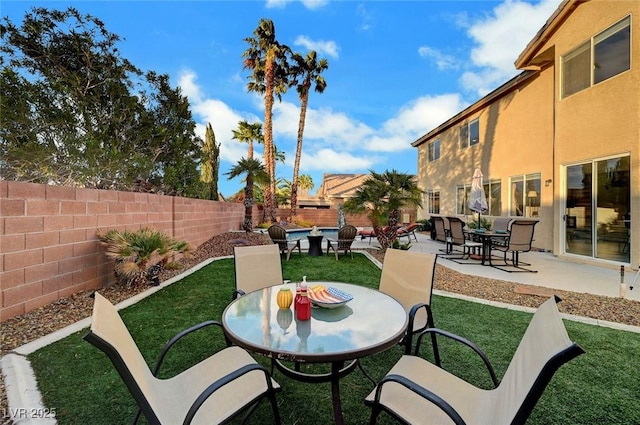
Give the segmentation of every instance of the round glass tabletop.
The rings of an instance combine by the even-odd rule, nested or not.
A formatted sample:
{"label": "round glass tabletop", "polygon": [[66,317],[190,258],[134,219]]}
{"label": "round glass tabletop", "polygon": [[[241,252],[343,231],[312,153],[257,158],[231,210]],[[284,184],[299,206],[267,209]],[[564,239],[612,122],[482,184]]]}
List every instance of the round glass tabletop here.
{"label": "round glass tabletop", "polygon": [[391,297],[379,291],[357,285],[337,282],[308,282],[309,287],[316,285],[335,288],[352,295],[353,299],[343,306],[332,309],[313,307],[310,321],[300,321],[296,319],[293,305],[288,309],[279,309],[276,300],[277,293],[282,286],[288,286],[295,294],[295,284],[278,285],[255,291],[240,297],[228,305],[222,316],[223,325],[231,341],[244,348],[281,360],[292,360],[310,362],[329,362],[356,359],[385,350],[401,340],[408,322],[408,316],[401,304]]}

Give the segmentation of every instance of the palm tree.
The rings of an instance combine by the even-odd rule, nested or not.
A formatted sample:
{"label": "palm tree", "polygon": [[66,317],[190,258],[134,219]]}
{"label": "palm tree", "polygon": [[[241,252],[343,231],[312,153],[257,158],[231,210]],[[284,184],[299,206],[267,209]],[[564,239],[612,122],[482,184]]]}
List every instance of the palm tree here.
{"label": "palm tree", "polygon": [[[363,182],[362,186],[356,190],[355,196],[344,203],[344,208],[347,212],[356,213],[366,213],[372,224],[374,231],[383,250],[387,249],[396,239],[399,219],[399,210],[406,206],[421,207],[421,198],[424,192],[418,188],[413,176],[393,170],[380,173],[370,170],[371,176]],[[386,229],[383,227],[386,221]]]}
{"label": "palm tree", "polygon": [[247,232],[251,232],[253,228],[252,218],[254,182],[258,183],[268,181],[269,177],[263,164],[258,160],[253,158],[249,159],[241,158],[235,166],[233,166],[229,172],[225,173],[230,180],[246,173],[244,195],[245,216],[243,224],[243,229]]}
{"label": "palm tree", "polygon": [[303,138],[309,94],[312,83],[316,92],[323,93],[326,87],[326,80],[319,74],[328,69],[328,63],[326,59],[317,60],[315,51],[310,51],[304,59],[300,54],[293,54],[292,57],[294,64],[290,70],[293,80],[292,84],[296,84],[296,89],[298,93],[301,105],[297,138],[296,154],[294,163],[291,193],[291,217],[294,221],[297,213],[297,194],[299,181],[298,177],[300,161],[302,149]]}
{"label": "palm tree", "polygon": [[273,22],[268,19],[261,19],[253,33],[254,37],[243,39],[249,44],[249,48],[243,53],[244,60],[243,67],[251,71],[250,81],[247,85],[248,91],[264,94],[265,98],[264,133],[264,159],[266,171],[270,178],[268,190],[265,194],[265,208],[268,219],[272,222],[276,222],[275,201],[275,164],[273,144],[272,113],[275,95],[281,100],[281,95],[287,91],[287,74],[286,53],[290,51],[287,46],[279,43],[275,37],[275,28]]}
{"label": "palm tree", "polygon": [[263,143],[262,125],[259,121],[251,124],[244,120],[238,122],[238,130],[232,130],[232,139],[235,139],[241,142],[248,143],[248,151],[247,158],[252,160],[254,151],[253,146],[254,141],[258,143]]}

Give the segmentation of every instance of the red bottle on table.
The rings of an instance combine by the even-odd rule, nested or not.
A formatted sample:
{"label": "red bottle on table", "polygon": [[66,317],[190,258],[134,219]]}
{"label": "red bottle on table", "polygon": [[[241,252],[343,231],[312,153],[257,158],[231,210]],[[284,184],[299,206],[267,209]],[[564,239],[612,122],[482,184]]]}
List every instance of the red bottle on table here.
{"label": "red bottle on table", "polygon": [[297,320],[309,320],[311,316],[311,305],[310,301],[308,297],[307,286],[301,286],[299,296],[296,297],[295,305],[296,315]]}

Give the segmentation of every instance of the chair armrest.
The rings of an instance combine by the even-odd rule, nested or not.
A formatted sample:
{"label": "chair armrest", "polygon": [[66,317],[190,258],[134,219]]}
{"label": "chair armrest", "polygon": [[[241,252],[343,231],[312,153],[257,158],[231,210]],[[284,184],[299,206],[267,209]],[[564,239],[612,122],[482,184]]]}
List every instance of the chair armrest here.
{"label": "chair armrest", "polygon": [[236,299],[241,296],[245,295],[246,293],[246,292],[240,289],[237,289],[233,291],[232,296],[232,301]]}
{"label": "chair armrest", "polygon": [[[212,325],[218,326],[222,329],[221,323],[213,320],[207,320],[182,331],[177,334],[168,341],[163,348],[157,360],[154,368],[152,372],[154,377],[158,375],[161,366],[169,350],[182,338],[196,331]],[[140,417],[142,410],[138,407],[137,411],[130,425],[136,425]],[[225,333],[225,340],[228,347],[231,342],[227,339]],[[239,289],[234,292],[234,298],[236,297],[235,292],[241,292],[243,296],[244,292]]]}
{"label": "chair armrest", "polygon": [[414,355],[419,355],[419,350],[422,339],[425,334],[435,334],[444,336],[461,343],[472,349],[483,361],[489,373],[495,389],[499,385],[499,381],[497,378],[493,367],[485,353],[475,344],[467,339],[449,332],[436,328],[428,328],[421,332],[418,337],[415,348]]}
{"label": "chair armrest", "polygon": [[429,305],[425,303],[420,303],[413,305],[408,314],[408,321],[407,332],[405,336],[405,354],[410,354],[412,345],[413,335],[414,331],[413,331],[415,316],[419,310],[424,308],[426,310],[427,318],[427,323],[424,328],[420,329],[415,332],[423,332],[426,328],[433,327],[433,320],[432,313],[431,309]]}
{"label": "chair armrest", "polygon": [[466,425],[465,421],[462,418],[450,404],[434,393],[403,376],[395,374],[391,374],[384,377],[378,384],[375,396],[375,403],[379,404],[383,384],[387,382],[394,382],[399,384],[427,400],[431,402],[443,411],[457,425]]}
{"label": "chair armrest", "polygon": [[153,375],[156,376],[163,362],[165,357],[168,352],[179,340],[188,335],[196,331],[212,325],[219,326],[222,330],[222,326],[220,322],[212,320],[210,320],[200,323],[182,331],[177,334],[167,342],[163,348],[159,357],[153,370]]}
{"label": "chair armrest", "polygon": [[199,409],[210,396],[225,385],[250,372],[258,370],[263,372],[267,383],[268,392],[273,392],[274,390],[270,376],[266,368],[261,365],[256,363],[252,363],[244,366],[232,372],[219,379],[210,385],[202,392],[191,406],[188,411],[183,422],[184,425],[190,424]]}

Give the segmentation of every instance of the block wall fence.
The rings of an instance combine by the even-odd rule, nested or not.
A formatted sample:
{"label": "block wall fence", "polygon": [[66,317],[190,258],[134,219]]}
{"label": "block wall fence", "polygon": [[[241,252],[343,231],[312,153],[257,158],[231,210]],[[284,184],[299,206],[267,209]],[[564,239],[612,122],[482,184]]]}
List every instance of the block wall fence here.
{"label": "block wall fence", "polygon": [[[77,292],[99,288],[114,283],[113,262],[108,260],[96,236],[96,229],[136,230],[146,227],[158,229],[179,240],[186,240],[194,249],[215,235],[232,230],[240,230],[244,215],[244,205],[236,203],[211,201],[143,193],[64,187],[0,180],[0,322],[36,309]],[[337,227],[337,210],[298,209],[298,218],[322,226]],[[356,226],[370,226],[369,220],[364,216],[346,215],[347,222]],[[253,207],[254,224],[264,221],[262,207]],[[289,218],[289,209],[278,209],[278,217]]]}

